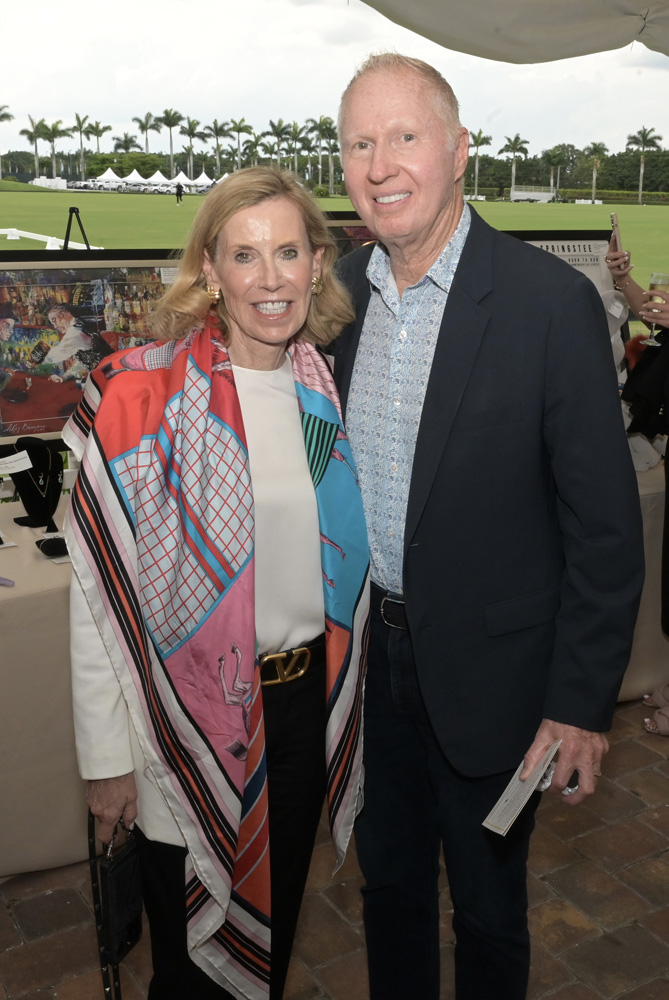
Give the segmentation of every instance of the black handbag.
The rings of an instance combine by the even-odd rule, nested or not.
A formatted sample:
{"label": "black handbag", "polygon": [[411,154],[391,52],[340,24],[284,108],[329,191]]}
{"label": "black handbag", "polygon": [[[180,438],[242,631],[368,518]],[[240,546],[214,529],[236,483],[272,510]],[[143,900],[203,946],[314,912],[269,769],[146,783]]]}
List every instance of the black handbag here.
{"label": "black handbag", "polygon": [[119,964],[142,937],[142,909],[141,878],[137,843],[132,831],[128,830],[126,840],[121,846],[114,847],[118,826],[100,859],[96,854],[95,831],[95,819],[89,810],[88,831],[90,871],[104,993],[107,1000],[121,1000]]}

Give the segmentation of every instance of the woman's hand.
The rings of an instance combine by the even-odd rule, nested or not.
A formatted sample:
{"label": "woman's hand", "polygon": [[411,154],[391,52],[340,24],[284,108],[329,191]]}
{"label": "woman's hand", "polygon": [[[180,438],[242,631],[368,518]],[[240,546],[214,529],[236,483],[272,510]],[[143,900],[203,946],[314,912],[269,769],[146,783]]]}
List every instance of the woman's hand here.
{"label": "woman's hand", "polygon": [[[669,294],[658,289],[653,291],[645,291],[643,294],[643,304],[639,310],[639,318],[649,325],[653,323],[663,327],[669,328]],[[656,301],[661,298],[663,301]],[[652,302],[651,299],[657,299]]]}
{"label": "woman's hand", "polygon": [[623,282],[626,275],[630,273],[634,266],[631,263],[630,253],[618,250],[615,236],[612,236],[606,258],[605,259],[608,268],[611,272],[614,280],[617,284]]}
{"label": "woman's hand", "polygon": [[87,785],[86,797],[89,808],[99,822],[98,837],[104,845],[110,842],[116,824],[122,819],[125,826],[129,827],[137,817],[137,794],[134,771],[121,776],[89,781]]}

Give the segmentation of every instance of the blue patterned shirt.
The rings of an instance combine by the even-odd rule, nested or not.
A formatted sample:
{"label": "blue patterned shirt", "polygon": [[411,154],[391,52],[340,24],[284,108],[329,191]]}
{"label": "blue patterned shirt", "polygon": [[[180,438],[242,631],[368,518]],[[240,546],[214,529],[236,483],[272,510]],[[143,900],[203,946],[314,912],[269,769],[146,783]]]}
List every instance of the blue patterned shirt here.
{"label": "blue patterned shirt", "polygon": [[425,394],[445,305],[470,225],[470,208],[465,203],[459,224],[444,250],[422,279],[399,295],[386,251],[378,244],[373,250],[366,272],[372,288],[353,371],[347,410],[346,426],[358,470],[370,542],[372,579],[384,589],[399,594],[403,593],[403,564],[404,530],[415,447]]}

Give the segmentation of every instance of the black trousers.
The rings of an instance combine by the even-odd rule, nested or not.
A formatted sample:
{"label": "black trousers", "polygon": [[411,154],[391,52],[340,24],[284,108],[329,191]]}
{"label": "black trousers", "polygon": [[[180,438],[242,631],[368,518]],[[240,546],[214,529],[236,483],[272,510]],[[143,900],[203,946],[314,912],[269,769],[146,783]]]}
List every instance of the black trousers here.
{"label": "black trousers", "polygon": [[443,847],[454,913],[456,984],[456,1000],[524,1000],[529,972],[529,937],[527,925],[526,862],[538,794],[533,798],[504,838],[480,826],[512,775],[507,773],[476,779],[464,777],[451,767],[434,735],[420,691],[409,633],[386,626],[378,614],[372,614],[369,657],[365,696],[365,804],[356,824],[356,846],[365,882],[363,910],[368,954],[371,1000],[439,1000],[439,855]]}
{"label": "black trousers", "polygon": [[[312,665],[303,677],[288,683],[263,687],[263,703],[267,755],[271,882],[272,938],[270,1000],[281,1000],[300,908],[326,789],[325,746],[325,664]],[[145,908],[149,923],[154,974],[148,991],[148,1000],[226,1000],[233,995],[218,985],[189,959],[186,944],[185,894],[184,870],[186,849],[150,841],[138,830]]]}

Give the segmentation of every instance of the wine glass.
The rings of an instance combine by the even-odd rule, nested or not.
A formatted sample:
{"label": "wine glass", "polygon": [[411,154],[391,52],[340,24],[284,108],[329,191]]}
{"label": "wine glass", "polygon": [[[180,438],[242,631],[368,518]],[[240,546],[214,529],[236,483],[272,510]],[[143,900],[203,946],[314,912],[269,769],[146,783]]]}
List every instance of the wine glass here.
{"label": "wine glass", "polygon": [[[649,291],[660,290],[665,292],[669,292],[669,273],[653,272],[651,275],[649,285]],[[643,341],[648,346],[662,346],[661,341],[657,340],[655,336],[655,323],[651,321],[651,336]],[[660,296],[651,296],[650,301],[664,301]]]}

